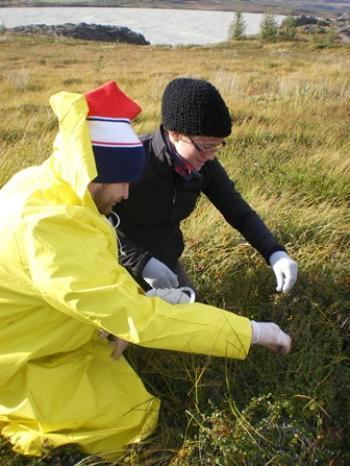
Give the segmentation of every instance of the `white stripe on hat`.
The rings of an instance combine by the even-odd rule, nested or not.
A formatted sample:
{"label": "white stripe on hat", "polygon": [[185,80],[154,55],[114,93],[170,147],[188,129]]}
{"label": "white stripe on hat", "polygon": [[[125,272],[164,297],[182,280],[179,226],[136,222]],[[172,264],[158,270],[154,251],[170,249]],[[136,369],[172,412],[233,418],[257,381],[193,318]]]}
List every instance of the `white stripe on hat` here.
{"label": "white stripe on hat", "polygon": [[94,146],[115,147],[133,147],[142,146],[142,144],[135,133],[127,119],[101,119],[101,117],[88,117],[87,121],[88,123],[90,133],[91,141]]}

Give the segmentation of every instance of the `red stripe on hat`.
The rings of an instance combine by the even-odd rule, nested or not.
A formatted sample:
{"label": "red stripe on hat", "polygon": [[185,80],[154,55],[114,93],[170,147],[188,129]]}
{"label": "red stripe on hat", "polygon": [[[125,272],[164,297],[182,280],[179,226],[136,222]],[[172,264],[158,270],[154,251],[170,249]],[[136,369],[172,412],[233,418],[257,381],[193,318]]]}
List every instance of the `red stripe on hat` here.
{"label": "red stripe on hat", "polygon": [[94,116],[114,118],[128,118],[131,120],[137,116],[142,111],[141,107],[122,92],[114,81],[110,81],[98,88],[84,94],[88,104],[89,110],[88,116],[94,115]]}

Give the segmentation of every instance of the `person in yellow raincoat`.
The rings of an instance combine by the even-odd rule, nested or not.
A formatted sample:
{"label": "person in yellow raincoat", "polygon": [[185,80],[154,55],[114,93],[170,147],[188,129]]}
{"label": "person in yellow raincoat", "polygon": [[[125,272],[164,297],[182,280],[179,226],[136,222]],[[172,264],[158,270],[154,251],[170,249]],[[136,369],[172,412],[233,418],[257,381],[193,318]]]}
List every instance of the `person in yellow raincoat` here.
{"label": "person in yellow raincoat", "polygon": [[139,346],[243,359],[247,356],[251,343],[259,343],[273,350],[289,351],[291,340],[276,324],[252,322],[248,319],[214,307],[198,303],[172,305],[157,297],[147,297],[129,274],[117,261],[117,244],[115,232],[104,215],[110,211],[113,204],[128,196],[128,183],[138,178],[142,170],[144,158],[142,146],[130,127],[130,121],[140,110],[137,104],[127,97],[113,81],[86,95],[62,92],[49,99],[59,122],[59,131],[52,156],[41,165],[28,168],[16,174],[0,191],[0,427],[2,436],[12,444],[15,451],[28,455],[40,455],[44,448],[76,443],[84,452],[110,459],[118,458],[126,444],[140,441],[155,429],[160,401],[146,391],[140,379],[122,355],[118,360],[112,358],[109,343],[98,335],[102,331]]}

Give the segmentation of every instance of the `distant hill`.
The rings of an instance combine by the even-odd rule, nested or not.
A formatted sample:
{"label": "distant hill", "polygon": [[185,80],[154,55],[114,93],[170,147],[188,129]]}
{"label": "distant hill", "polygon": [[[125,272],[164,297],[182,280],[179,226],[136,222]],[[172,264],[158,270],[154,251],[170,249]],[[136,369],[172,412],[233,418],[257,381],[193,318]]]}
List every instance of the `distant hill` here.
{"label": "distant hill", "polygon": [[270,10],[274,13],[278,14],[308,14],[322,16],[334,16],[348,12],[350,12],[350,0],[293,0],[289,1],[281,0],[178,0],[73,0],[1,0],[0,7],[17,6],[88,6],[101,7],[105,6],[114,7],[135,7],[158,8],[174,8],[197,9],[231,11],[239,10],[243,12],[258,12],[262,13]]}

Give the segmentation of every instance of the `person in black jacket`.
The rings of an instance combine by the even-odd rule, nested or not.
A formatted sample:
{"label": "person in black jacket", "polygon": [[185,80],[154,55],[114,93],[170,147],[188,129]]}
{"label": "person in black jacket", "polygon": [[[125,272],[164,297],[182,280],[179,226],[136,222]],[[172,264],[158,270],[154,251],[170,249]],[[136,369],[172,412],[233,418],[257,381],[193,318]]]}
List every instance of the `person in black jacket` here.
{"label": "person in black jacket", "polygon": [[237,191],[225,170],[215,156],[225,145],[224,138],[230,135],[232,124],[228,108],[217,89],[210,83],[203,80],[187,78],[176,78],[168,84],[162,96],[162,125],[151,135],[141,137],[146,153],[146,164],[141,180],[130,185],[129,199],[115,206],[113,210],[119,217],[118,235],[120,240],[120,261],[144,288],[168,288],[193,285],[179,261],[184,248],[183,236],[179,224],[191,214],[201,193],[205,194],[221,213],[229,224],[240,232],[247,241],[263,256],[267,263],[271,265],[277,280],[277,291],[287,292],[291,289],[297,279],[297,264],[288,255],[285,248],[278,242],[262,220]]}

